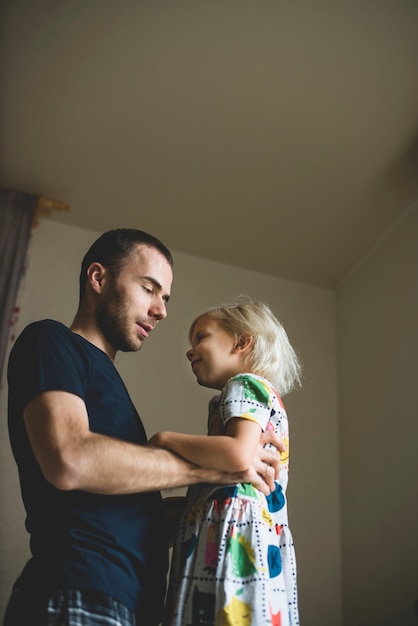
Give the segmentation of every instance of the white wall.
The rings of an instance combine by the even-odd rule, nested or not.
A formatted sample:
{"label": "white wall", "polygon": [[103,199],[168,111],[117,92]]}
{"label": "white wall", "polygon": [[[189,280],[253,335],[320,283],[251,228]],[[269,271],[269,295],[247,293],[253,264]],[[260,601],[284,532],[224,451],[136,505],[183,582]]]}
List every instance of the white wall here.
{"label": "white wall", "polygon": [[[140,353],[118,355],[116,363],[139,410],[149,434],[165,428],[201,433],[205,433],[207,402],[212,392],[196,385],[185,357],[188,327],[194,316],[205,308],[230,299],[241,293],[266,300],[275,308],[304,363],[305,380],[303,389],[285,398],[291,426],[291,463],[289,489],[289,518],[295,541],[298,562],[301,626],[341,626],[340,538],[337,409],[335,301],[332,292],[192,257],[173,251],[175,260],[173,292],[169,305],[169,315]],[[71,227],[44,219],[34,233],[29,267],[22,290],[19,330],[32,320],[50,317],[70,324],[74,315],[78,299],[78,275],[82,256],[99,233]],[[0,614],[4,611],[11,584],[28,556],[28,539],[24,529],[24,514],[20,501],[16,470],[9,448],[6,424],[6,390],[3,382],[0,398],[2,416],[0,438],[1,453],[0,482],[1,493]]]}
{"label": "white wall", "polygon": [[418,446],[418,331],[418,202],[340,287],[337,294],[340,448],[342,508],[342,545],[344,626],[412,626],[418,624],[413,605],[418,598]]}

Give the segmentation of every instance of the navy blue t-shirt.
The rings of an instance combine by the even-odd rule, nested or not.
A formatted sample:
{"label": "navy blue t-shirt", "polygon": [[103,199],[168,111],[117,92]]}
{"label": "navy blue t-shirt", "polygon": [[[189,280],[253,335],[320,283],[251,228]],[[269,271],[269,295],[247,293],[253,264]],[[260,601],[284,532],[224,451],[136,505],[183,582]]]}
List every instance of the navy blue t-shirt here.
{"label": "navy blue t-shirt", "polygon": [[44,477],[32,451],[24,425],[23,410],[29,401],[44,391],[59,390],[77,395],[85,401],[91,431],[137,444],[146,444],[147,438],[143,425],[121,378],[109,357],[101,350],[59,322],[45,320],[28,325],[18,338],[11,352],[8,369],[9,398],[8,417],[10,440],[18,467],[23,500],[27,514],[26,527],[31,536],[30,543],[32,556],[21,577],[24,582],[88,589],[106,593],[147,619],[146,623],[158,623],[165,589],[168,555],[167,543],[164,528],[161,496],[159,492],[124,495],[100,495],[77,490],[61,491],[52,486]]}

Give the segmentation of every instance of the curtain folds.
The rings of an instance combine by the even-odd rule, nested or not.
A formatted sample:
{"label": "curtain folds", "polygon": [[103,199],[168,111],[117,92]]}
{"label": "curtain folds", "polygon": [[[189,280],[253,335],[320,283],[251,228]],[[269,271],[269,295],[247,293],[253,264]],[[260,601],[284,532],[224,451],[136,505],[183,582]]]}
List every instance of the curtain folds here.
{"label": "curtain folds", "polygon": [[26,261],[32,226],[38,203],[38,196],[22,192],[6,189],[0,187],[0,382],[2,379],[6,358],[14,309],[21,280],[26,268]]}

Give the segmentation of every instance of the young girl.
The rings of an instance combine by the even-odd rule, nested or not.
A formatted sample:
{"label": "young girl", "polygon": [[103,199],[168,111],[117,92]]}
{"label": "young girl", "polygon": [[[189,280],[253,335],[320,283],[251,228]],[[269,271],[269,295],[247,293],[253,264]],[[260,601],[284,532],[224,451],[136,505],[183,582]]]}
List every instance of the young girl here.
{"label": "young girl", "polygon": [[173,553],[165,622],[166,626],[230,625],[249,626],[293,626],[299,623],[297,597],[295,552],[288,524],[285,493],[288,479],[288,421],[281,397],[300,384],[301,366],[284,330],[266,303],[240,300],[234,304],[209,310],[196,318],[192,324],[189,335],[192,346],[187,355],[198,384],[222,391],[209,402],[208,437],[163,431],[153,436],[149,443],[169,449],[196,464],[232,471],[244,470],[253,458],[260,438],[260,430],[273,429],[281,435],[287,445],[287,452],[281,454],[281,469],[275,491],[267,497],[247,483],[221,487],[204,484],[189,487],[186,498],[186,505],[180,521]]}

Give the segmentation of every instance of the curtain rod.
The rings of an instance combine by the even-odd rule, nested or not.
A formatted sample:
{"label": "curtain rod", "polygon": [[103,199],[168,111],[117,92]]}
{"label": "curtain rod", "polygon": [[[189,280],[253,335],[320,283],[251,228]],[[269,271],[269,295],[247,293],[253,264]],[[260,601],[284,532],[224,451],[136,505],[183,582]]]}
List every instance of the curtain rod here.
{"label": "curtain rod", "polygon": [[65,211],[70,210],[70,206],[66,203],[62,201],[56,200],[39,195],[32,224],[32,228],[35,228],[38,224],[41,217],[49,216],[53,211]]}

